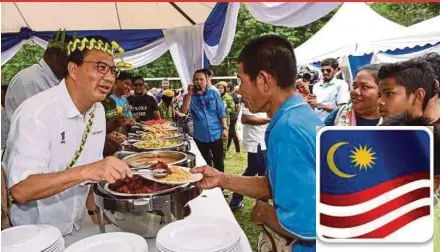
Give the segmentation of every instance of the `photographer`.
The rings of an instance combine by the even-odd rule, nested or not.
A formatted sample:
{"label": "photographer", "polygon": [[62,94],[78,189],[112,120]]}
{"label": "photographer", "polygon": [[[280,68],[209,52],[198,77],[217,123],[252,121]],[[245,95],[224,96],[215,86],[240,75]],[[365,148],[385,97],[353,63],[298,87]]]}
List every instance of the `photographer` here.
{"label": "photographer", "polygon": [[211,166],[214,162],[214,167],[218,170],[224,172],[224,157],[222,136],[227,139],[228,133],[228,129],[226,119],[226,115],[223,102],[219,94],[215,91],[207,87],[207,76],[204,70],[197,70],[193,76],[194,87],[188,89],[188,94],[185,98],[182,107],[182,113],[186,114],[190,111],[193,119],[194,135],[195,142],[207,164]]}

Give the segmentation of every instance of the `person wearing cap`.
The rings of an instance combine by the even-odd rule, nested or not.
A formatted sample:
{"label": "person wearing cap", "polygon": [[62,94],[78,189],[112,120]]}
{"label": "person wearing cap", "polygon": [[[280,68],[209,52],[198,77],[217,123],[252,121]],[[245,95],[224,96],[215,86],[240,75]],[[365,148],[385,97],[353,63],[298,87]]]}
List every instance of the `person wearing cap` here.
{"label": "person wearing cap", "polygon": [[174,97],[174,93],[172,90],[168,89],[163,91],[160,104],[159,102],[158,108],[160,116],[161,119],[170,120],[172,120],[174,115],[172,103]]}
{"label": "person wearing cap", "polygon": [[[102,37],[91,36],[75,40],[68,48],[67,57],[67,74],[60,84],[25,100],[14,113],[3,162],[6,172],[8,191],[13,202],[9,212],[12,225],[46,224],[57,227],[64,236],[78,231],[87,208],[89,214],[94,222],[98,222],[93,194],[86,182],[106,181],[112,183],[133,174],[126,163],[114,157],[103,158],[103,151],[106,134],[106,123],[104,109],[101,102],[111,90],[119,71],[114,62],[114,50],[123,51],[115,42],[110,42]],[[100,43],[90,43],[91,39]]]}
{"label": "person wearing cap", "polygon": [[11,124],[12,117],[15,111],[23,101],[39,93],[57,85],[64,76],[67,63],[66,46],[73,38],[64,34],[62,37],[60,32],[56,32],[52,39],[48,42],[48,46],[44,53],[43,58],[37,63],[21,71],[15,75],[9,84],[8,91],[5,97],[5,111],[7,119],[7,124]]}
{"label": "person wearing cap", "polygon": [[[216,86],[220,93],[220,95],[224,104],[226,114],[227,118],[227,123],[229,126],[228,139],[226,140],[225,138],[224,143],[224,148],[225,152],[227,152],[228,146],[228,141],[230,141],[229,137],[233,137],[235,132],[235,136],[236,138],[235,125],[235,124],[232,125],[234,129],[231,129],[231,124],[232,124],[231,115],[233,115],[234,112],[235,114],[235,104],[233,99],[231,95],[227,92],[228,84],[224,81],[219,81]],[[237,151],[238,153],[239,151],[239,146]],[[234,131],[232,133],[231,135],[231,131]],[[238,137],[237,140],[238,142]]]}

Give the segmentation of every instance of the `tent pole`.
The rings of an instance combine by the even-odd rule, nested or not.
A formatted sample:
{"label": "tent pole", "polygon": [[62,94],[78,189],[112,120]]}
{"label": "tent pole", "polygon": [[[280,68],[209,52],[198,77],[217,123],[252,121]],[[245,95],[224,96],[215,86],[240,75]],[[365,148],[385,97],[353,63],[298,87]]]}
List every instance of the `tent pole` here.
{"label": "tent pole", "polygon": [[182,10],[182,9],[173,2],[168,2],[183,16],[193,25],[197,24]]}

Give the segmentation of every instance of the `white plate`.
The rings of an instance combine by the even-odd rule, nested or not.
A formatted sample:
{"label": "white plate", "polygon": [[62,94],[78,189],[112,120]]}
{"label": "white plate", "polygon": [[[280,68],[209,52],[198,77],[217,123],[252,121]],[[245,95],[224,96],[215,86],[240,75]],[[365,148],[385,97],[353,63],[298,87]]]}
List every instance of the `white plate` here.
{"label": "white plate", "polygon": [[155,243],[169,251],[188,252],[226,251],[229,251],[235,247],[240,238],[240,231],[237,225],[228,221],[223,219],[203,218],[196,219],[187,219],[169,224],[159,231]]}
{"label": "white plate", "polygon": [[172,167],[177,167],[191,174],[191,178],[190,180],[186,181],[164,181],[155,177],[152,175],[140,175],[143,177],[150,180],[160,183],[170,185],[180,185],[190,183],[194,183],[200,181],[202,178],[203,180],[203,175],[200,173],[192,174],[190,172],[190,168],[179,166],[173,165],[169,165],[170,169]]}
{"label": "white plate", "polygon": [[122,252],[120,251],[129,252],[148,252],[148,245],[145,239],[138,235],[132,233],[118,232],[114,232],[110,233],[105,233],[92,236],[81,240],[73,244],[66,249],[65,252]]}
{"label": "white plate", "polygon": [[[211,251],[214,252],[238,252],[242,251],[241,248],[240,241],[238,241],[237,244],[230,248],[224,250],[218,251]],[[162,246],[163,245],[157,244],[156,245],[157,249],[161,252],[177,252],[175,251],[169,250]]]}
{"label": "white plate", "polygon": [[1,246],[1,250],[7,252],[13,252],[26,251],[31,248],[35,251],[43,251],[55,245],[58,240],[62,236],[59,230],[55,227],[48,225],[22,225],[3,230],[1,234],[2,245]]}
{"label": "white plate", "polygon": [[50,247],[45,250],[41,251],[44,252],[60,252],[65,250],[64,241],[64,239],[62,238],[59,240],[54,244]]}

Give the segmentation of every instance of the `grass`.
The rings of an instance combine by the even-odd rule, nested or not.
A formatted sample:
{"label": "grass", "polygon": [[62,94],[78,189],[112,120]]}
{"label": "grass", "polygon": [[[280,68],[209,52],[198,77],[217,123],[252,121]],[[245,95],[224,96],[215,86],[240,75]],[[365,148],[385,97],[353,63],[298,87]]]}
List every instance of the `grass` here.
{"label": "grass", "polygon": [[[257,251],[257,247],[258,239],[260,231],[256,225],[251,222],[250,217],[251,213],[255,200],[245,197],[243,201],[244,207],[237,210],[234,213],[236,219],[248,238],[251,245],[253,251]],[[225,164],[225,171],[229,173],[240,175],[243,173],[247,166],[247,154],[245,150],[241,147],[241,153],[236,153],[233,144],[226,155]],[[230,196],[227,200],[229,201],[232,196],[232,192],[227,191]]]}

